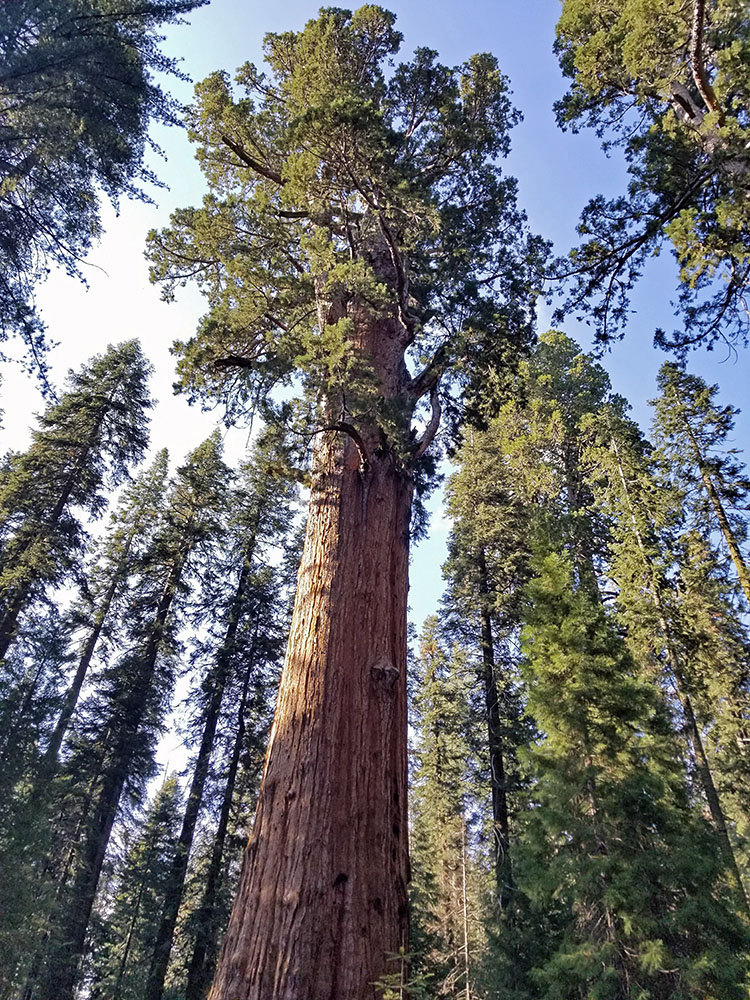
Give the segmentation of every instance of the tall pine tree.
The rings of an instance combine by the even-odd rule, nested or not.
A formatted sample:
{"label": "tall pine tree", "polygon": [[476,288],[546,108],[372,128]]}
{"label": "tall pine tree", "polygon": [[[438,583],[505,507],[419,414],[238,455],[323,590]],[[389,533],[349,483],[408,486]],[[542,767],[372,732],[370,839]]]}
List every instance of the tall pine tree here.
{"label": "tall pine tree", "polygon": [[739,998],[745,995],[750,941],[746,926],[736,914],[733,897],[712,832],[690,802],[674,734],[660,693],[640,676],[608,614],[587,588],[575,584],[570,557],[560,555],[543,543],[536,565],[537,577],[528,585],[528,607],[524,638],[529,707],[545,737],[529,751],[534,807],[525,815],[518,883],[539,911],[555,913],[556,930],[545,943],[546,955],[530,971],[531,982],[548,997],[666,997]]}
{"label": "tall pine tree", "polygon": [[222,558],[214,559],[204,571],[207,587],[200,600],[208,617],[212,648],[207,669],[201,684],[200,736],[181,829],[169,879],[165,886],[161,920],[154,941],[147,984],[144,993],[145,1000],[161,1000],[192,845],[215,744],[222,705],[227,688],[239,673],[246,676],[241,702],[246,702],[248,685],[262,681],[264,660],[271,657],[275,637],[285,637],[283,606],[276,607],[279,620],[276,630],[268,618],[273,612],[273,583],[264,564],[271,548],[281,542],[290,525],[293,488],[290,481],[280,478],[272,447],[260,445],[241,471],[240,481],[231,496],[227,533],[224,538]]}
{"label": "tall pine tree", "polygon": [[86,536],[80,520],[80,510],[92,517],[99,516],[108,504],[105,490],[117,486],[128,474],[129,468],[140,459],[148,443],[146,410],[151,406],[146,383],[150,368],[135,340],[111,348],[69,377],[65,394],[42,414],[28,451],[8,457],[0,482],[0,659],[4,657],[16,633],[19,614],[50,585],[60,584],[79,564]]}
{"label": "tall pine tree", "polygon": [[66,768],[74,782],[70,794],[79,796],[79,806],[70,814],[77,829],[65,869],[42,966],[27,990],[27,996],[42,997],[53,992],[62,1000],[72,997],[98,882],[116,815],[124,792],[136,799],[143,794],[145,783],[153,775],[155,745],[164,721],[174,678],[174,607],[197,552],[220,531],[220,512],[225,501],[227,470],[221,459],[218,434],[194,451],[177,473],[159,530],[142,560],[141,572],[130,595],[127,632],[122,653],[104,667],[74,740]]}

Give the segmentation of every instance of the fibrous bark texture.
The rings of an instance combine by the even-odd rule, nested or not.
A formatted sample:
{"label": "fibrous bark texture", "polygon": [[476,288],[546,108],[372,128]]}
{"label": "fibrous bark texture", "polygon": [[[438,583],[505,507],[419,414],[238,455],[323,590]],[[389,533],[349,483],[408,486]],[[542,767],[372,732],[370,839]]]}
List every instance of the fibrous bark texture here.
{"label": "fibrous bark texture", "polygon": [[390,451],[373,450],[365,464],[355,443],[348,435],[329,432],[318,436],[313,489],[290,638],[252,836],[246,853],[239,891],[209,1000],[373,1000],[383,992],[374,984],[400,972],[398,954],[407,944],[406,685],[406,601],[408,581],[408,532],[412,490],[410,477]]}

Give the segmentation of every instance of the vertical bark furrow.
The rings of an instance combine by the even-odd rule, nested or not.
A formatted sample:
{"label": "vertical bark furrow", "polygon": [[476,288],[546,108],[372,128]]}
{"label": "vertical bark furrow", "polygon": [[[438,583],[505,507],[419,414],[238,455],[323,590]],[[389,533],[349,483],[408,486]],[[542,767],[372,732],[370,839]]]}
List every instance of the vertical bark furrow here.
{"label": "vertical bark furrow", "polygon": [[[375,982],[394,970],[387,959],[405,945],[407,920],[405,624],[411,482],[390,455],[372,454],[367,469],[360,472],[353,442],[320,441],[317,458],[321,473],[312,499],[291,632],[252,839],[247,851],[239,892],[211,995],[214,1000],[320,1000],[325,997],[363,1000],[377,996]],[[314,831],[314,836],[298,837],[299,830]],[[259,970],[274,970],[267,978]]]}

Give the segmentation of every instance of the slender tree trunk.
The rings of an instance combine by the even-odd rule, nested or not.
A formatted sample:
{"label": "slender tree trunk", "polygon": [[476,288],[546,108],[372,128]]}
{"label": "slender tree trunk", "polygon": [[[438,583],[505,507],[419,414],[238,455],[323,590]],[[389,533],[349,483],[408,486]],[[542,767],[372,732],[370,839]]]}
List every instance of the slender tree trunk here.
{"label": "slender tree trunk", "polygon": [[708,470],[702,465],[700,471],[702,480],[721,531],[726,543],[740,583],[749,604],[750,602],[750,572],[742,554],[720,498]]}
{"label": "slender tree trunk", "polygon": [[96,612],[91,630],[83,643],[76,672],[65,695],[57,721],[42,759],[41,778],[47,781],[56,767],[59,752],[77,704],[95,650],[115,596],[123,578],[123,570],[132,542],[132,537],[126,545],[124,556],[108,587]]}
{"label": "slender tree trunk", "polygon": [[237,714],[237,724],[234,744],[227,772],[217,830],[215,835],[200,906],[196,920],[198,929],[189,967],[185,1000],[204,1000],[213,974],[219,933],[218,919],[219,897],[224,856],[224,847],[227,835],[236,782],[245,736],[249,685],[254,665],[246,671],[240,703]]}
{"label": "slender tree trunk", "polygon": [[233,648],[250,579],[252,554],[255,539],[251,539],[246,551],[239,579],[231,608],[225,636],[217,655],[211,694],[205,713],[203,731],[187,801],[181,830],[164,896],[161,919],[154,946],[144,1000],[160,1000],[162,994],[180,906],[182,899],[189,858],[209,767],[221,705],[228,676]]}
{"label": "slender tree trunk", "polygon": [[400,976],[400,962],[388,960],[407,945],[406,684],[406,601],[408,581],[408,538],[412,483],[390,452],[375,448],[365,464],[352,439],[319,434],[315,458],[316,472],[288,648],[251,841],[247,850],[239,889],[210,1000],[374,1000],[383,992],[374,984],[388,975]]}
{"label": "slender tree trunk", "polygon": [[[118,964],[118,969],[115,982],[114,993],[115,997],[120,998],[121,985],[126,971],[142,900],[149,873],[150,866],[152,861],[158,836],[158,831],[155,827],[152,832],[152,836],[142,870],[137,894],[128,928],[125,944],[121,958]],[[167,775],[166,770],[162,790],[166,781]]]}
{"label": "slender tree trunk", "polygon": [[463,954],[464,962],[465,994],[466,1000],[471,1000],[470,971],[469,927],[468,912],[467,879],[466,826],[465,819],[462,815],[461,822],[462,870],[462,902],[463,930]]}
{"label": "slender tree trunk", "polygon": [[721,500],[698,442],[688,420],[683,411],[681,413],[685,429],[689,439],[694,459],[711,506],[713,510],[720,530],[725,540],[740,583],[747,599],[750,604],[750,571],[745,561]]}
{"label": "slender tree trunk", "polygon": [[504,756],[498,694],[496,679],[496,665],[491,613],[488,606],[489,585],[485,551],[481,549],[478,556],[481,615],[481,640],[485,702],[487,716],[489,757],[490,765],[495,867],[498,904],[502,910],[506,909],[510,901],[513,886],[510,850],[509,817]]}

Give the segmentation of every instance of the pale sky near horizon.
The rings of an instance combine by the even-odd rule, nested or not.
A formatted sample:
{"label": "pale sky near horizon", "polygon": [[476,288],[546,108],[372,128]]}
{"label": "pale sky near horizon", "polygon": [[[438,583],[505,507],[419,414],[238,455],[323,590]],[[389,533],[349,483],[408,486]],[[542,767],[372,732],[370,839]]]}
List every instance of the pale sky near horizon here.
{"label": "pale sky near horizon", "polygon": [[[551,106],[566,88],[551,50],[560,0],[409,0],[384,0],[384,5],[395,11],[405,39],[402,56],[423,45],[437,49],[443,61],[457,64],[478,50],[496,53],[525,119],[513,135],[514,148],[507,169],[519,179],[519,201],[528,213],[532,227],[565,251],[575,241],[575,223],[587,199],[600,192],[613,195],[624,188],[624,173],[617,158],[606,159],[593,134],[565,135],[555,125]],[[170,210],[200,202],[204,186],[186,135],[176,128],[154,134],[168,157],[152,164],[169,189],[152,191],[155,205],[123,201],[118,215],[107,205],[104,209],[105,238],[92,253],[86,270],[88,289],[63,274],[53,274],[37,296],[52,339],[61,345],[52,352],[53,379],[59,386],[67,369],[76,368],[111,343],[138,335],[156,370],[152,388],[159,401],[152,424],[152,447],[168,446],[175,462],[216,427],[217,414],[204,414],[172,394],[173,360],[168,352],[173,339],[190,336],[203,309],[195,290],[181,291],[175,304],[161,303],[158,289],[149,285],[143,251],[146,231],[168,224]],[[192,13],[187,24],[169,30],[165,51],[183,59],[182,67],[196,82],[217,68],[232,72],[244,61],[262,62],[261,44],[264,32],[300,28],[320,4],[298,0],[279,0],[271,6],[252,0],[213,0],[208,6]],[[664,357],[651,346],[656,325],[672,326],[669,299],[674,295],[674,267],[667,253],[651,267],[633,302],[637,308],[626,339],[602,359],[616,389],[631,401],[636,416],[646,429],[649,417],[645,401],[655,394],[655,376]],[[0,450],[25,447],[33,414],[44,406],[33,381],[5,364],[2,391],[3,427],[0,433]],[[442,588],[438,567],[443,560],[447,522],[436,516],[431,539],[417,546],[412,566],[410,600],[416,625],[436,607]],[[722,401],[743,405],[746,356],[728,357],[720,350],[695,353],[689,367],[722,386]],[[248,431],[232,431],[227,438],[228,457],[233,460],[244,452]],[[166,85],[184,102],[190,101],[192,86],[169,80]],[[750,441],[750,423],[744,413],[738,422],[737,446]],[[572,322],[563,328],[588,348],[590,334]],[[547,329],[548,311],[542,307],[539,330]]]}

